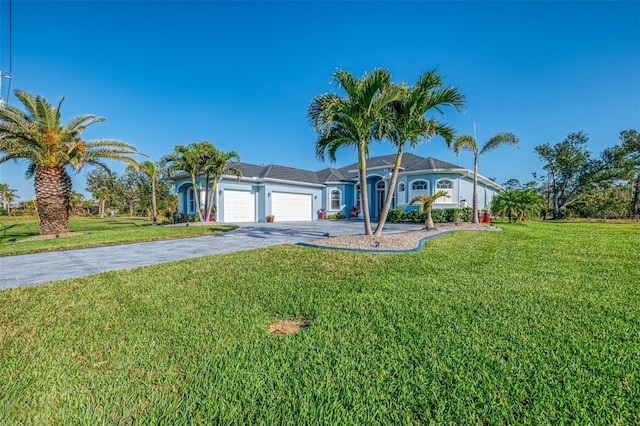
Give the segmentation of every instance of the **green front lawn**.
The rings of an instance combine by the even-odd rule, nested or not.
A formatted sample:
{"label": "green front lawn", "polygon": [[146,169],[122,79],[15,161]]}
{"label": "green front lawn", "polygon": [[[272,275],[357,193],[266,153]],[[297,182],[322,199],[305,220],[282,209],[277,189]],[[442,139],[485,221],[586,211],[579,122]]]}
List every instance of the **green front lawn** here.
{"label": "green front lawn", "polygon": [[[640,225],[634,224],[527,223],[504,226],[502,233],[456,232],[429,241],[423,251],[409,254],[379,255],[284,246],[196,259],[0,292],[0,424],[219,424],[469,424],[640,424]],[[270,323],[281,318],[308,319],[310,325],[296,336],[271,336],[267,331]]]}
{"label": "green front lawn", "polygon": [[0,217],[0,256],[20,254],[67,249],[91,247],[137,242],[161,240],[191,237],[233,230],[236,226],[212,224],[204,226],[157,226],[153,226],[150,221],[139,218],[117,218],[113,220],[94,217],[71,217],[69,223],[69,231],[79,233],[79,235],[36,241],[23,241],[39,235],[39,226],[37,218],[27,217]]}

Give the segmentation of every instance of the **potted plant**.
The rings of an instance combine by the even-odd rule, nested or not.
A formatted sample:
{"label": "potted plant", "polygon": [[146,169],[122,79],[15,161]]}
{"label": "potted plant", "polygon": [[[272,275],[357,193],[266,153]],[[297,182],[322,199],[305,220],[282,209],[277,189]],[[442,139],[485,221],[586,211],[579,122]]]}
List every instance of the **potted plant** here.
{"label": "potted plant", "polygon": [[268,222],[273,222],[275,217],[273,214],[270,214],[266,216],[267,223]]}
{"label": "potted plant", "polygon": [[350,217],[355,218],[357,218],[359,215],[359,206],[354,206],[350,208],[350,212],[351,210]]}

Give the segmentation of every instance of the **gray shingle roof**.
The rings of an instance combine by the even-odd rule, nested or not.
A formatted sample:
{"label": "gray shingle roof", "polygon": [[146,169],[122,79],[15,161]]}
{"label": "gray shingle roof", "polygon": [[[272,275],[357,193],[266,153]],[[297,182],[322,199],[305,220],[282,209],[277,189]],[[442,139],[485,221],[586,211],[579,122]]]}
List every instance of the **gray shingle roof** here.
{"label": "gray shingle roof", "polygon": [[[242,163],[229,163],[234,167],[241,171],[243,177],[265,179],[273,179],[315,184],[321,184],[329,182],[354,181],[357,177],[358,162],[339,168],[326,168],[316,172],[273,164],[264,166]],[[412,171],[446,169],[460,169],[460,166],[430,157],[426,158],[405,152],[401,164],[403,171]],[[395,162],[396,154],[369,158],[367,162],[367,169],[387,167],[392,168]]]}
{"label": "gray shingle roof", "polygon": [[[426,158],[409,153],[404,153],[401,163],[402,171],[408,172],[413,171],[447,169],[460,169],[460,166],[430,157]],[[396,154],[370,158],[367,162],[367,169],[375,168],[386,167],[392,168],[396,159]],[[353,179],[357,178],[358,163],[354,163],[340,169],[341,173],[348,179]]]}

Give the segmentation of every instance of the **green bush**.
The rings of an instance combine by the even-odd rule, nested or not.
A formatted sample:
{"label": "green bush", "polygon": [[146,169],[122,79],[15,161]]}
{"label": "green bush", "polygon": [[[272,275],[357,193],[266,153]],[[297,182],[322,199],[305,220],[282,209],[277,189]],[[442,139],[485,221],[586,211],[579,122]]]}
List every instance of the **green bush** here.
{"label": "green bush", "polygon": [[343,213],[339,213],[335,214],[331,214],[327,216],[327,220],[333,220],[346,219],[346,215]]}
{"label": "green bush", "polygon": [[442,223],[446,222],[445,218],[445,214],[443,209],[432,209],[432,218],[435,224],[436,223]]}
{"label": "green bush", "polygon": [[400,209],[391,209],[388,214],[387,218],[389,222],[394,223],[400,223],[407,219],[407,212],[404,211],[406,210]]}
{"label": "green bush", "polygon": [[472,207],[465,207],[461,209],[460,210],[460,220],[467,222],[471,222],[472,221],[472,217],[473,211]]}
{"label": "green bush", "polygon": [[422,218],[422,213],[418,210],[410,210],[410,211],[406,213],[406,220],[411,222],[418,223],[423,223],[424,221]]}

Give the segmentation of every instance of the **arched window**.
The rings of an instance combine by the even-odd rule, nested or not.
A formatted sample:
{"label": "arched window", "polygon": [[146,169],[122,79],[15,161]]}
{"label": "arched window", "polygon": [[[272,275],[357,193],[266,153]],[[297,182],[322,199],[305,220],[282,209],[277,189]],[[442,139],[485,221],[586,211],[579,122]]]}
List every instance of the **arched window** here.
{"label": "arched window", "polygon": [[406,186],[404,182],[400,182],[398,186],[398,198],[397,196],[398,202],[399,204],[403,204],[406,203],[406,196],[405,198],[406,192],[405,193]]}
{"label": "arched window", "polygon": [[429,186],[427,180],[415,180],[410,184],[410,188],[409,199],[410,200],[419,195],[429,196]]}
{"label": "arched window", "polygon": [[340,210],[341,204],[341,194],[339,190],[338,189],[334,189],[330,191],[330,208],[328,209],[335,211]]}
{"label": "arched window", "polygon": [[442,179],[436,182],[436,192],[443,191],[449,195],[445,197],[441,197],[436,200],[436,203],[456,203],[454,196],[454,189],[453,181],[448,179]]}

